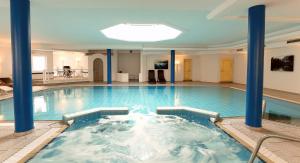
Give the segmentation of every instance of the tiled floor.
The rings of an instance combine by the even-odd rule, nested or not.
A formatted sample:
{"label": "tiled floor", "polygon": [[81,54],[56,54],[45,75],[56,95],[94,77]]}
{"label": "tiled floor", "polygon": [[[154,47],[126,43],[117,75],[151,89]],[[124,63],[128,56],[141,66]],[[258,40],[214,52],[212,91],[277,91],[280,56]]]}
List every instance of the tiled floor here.
{"label": "tiled floor", "polygon": [[14,123],[10,122],[0,123],[0,162],[5,162],[9,163],[16,162],[22,162],[27,159],[31,157],[45,145],[47,144],[67,127],[59,122],[55,121],[40,121],[35,123],[35,128],[32,132],[22,136],[14,134]]}
{"label": "tiled floor", "polygon": [[[290,125],[272,121],[268,120],[263,120],[263,127],[260,129],[255,129],[247,127],[244,122],[244,118],[229,118],[227,119],[223,119],[223,121],[217,123],[217,125],[233,137],[239,141],[247,147],[251,149],[255,148],[256,143],[262,136],[267,135],[280,135],[292,137],[300,139],[300,127]],[[277,162],[300,163],[300,143],[276,138],[270,138],[264,142],[260,151],[260,157],[267,161],[273,162]]]}

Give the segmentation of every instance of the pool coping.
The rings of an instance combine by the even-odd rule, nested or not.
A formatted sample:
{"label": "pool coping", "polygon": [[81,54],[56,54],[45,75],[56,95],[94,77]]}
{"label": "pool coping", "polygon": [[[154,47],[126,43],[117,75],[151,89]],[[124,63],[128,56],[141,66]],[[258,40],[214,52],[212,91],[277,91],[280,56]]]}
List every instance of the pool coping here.
{"label": "pool coping", "polygon": [[[182,106],[170,107],[167,106],[163,107],[157,107],[156,111],[157,115],[168,115],[168,113],[172,112],[176,113],[177,112],[185,111],[190,112],[196,114],[207,116],[215,119],[213,123],[223,131],[240,143],[246,148],[251,151],[252,151],[256,143],[252,140],[242,133],[233,128],[229,129],[221,125],[222,120],[219,116],[219,113],[206,110]],[[17,162],[25,162],[32,158],[42,150],[46,146],[57,137],[70,126],[65,124],[63,128],[53,128],[48,131],[20,150],[4,161],[4,163]],[[65,121],[60,122],[67,122],[67,121],[86,116],[93,114],[104,113],[107,115],[125,115],[129,113],[128,107],[105,107],[101,108],[95,108],[95,109],[78,112],[65,115]],[[261,159],[267,162],[286,162],[276,155],[267,149],[262,147],[258,154]],[[232,130],[236,130],[233,133]]]}
{"label": "pool coping", "polygon": [[211,111],[203,109],[194,108],[185,106],[165,106],[163,107],[157,107],[156,112],[159,115],[168,115],[168,113],[172,112],[177,113],[175,112],[180,112],[184,111],[204,116],[208,116],[213,123],[214,123],[219,120],[220,120],[220,114],[216,112]]}
{"label": "pool coping", "polygon": [[[27,161],[33,157],[39,152],[47,145],[59,135],[66,129],[69,127],[66,125],[62,125],[62,127],[58,128],[52,128],[45,133],[40,136],[36,139],[30,143],[26,145],[18,151],[5,160],[4,161],[3,163],[7,163],[18,162],[22,163]],[[59,123],[62,121],[55,121]],[[25,137],[26,137],[26,135],[22,135]]]}
{"label": "pool coping", "polygon": [[[29,160],[35,156],[37,154],[45,147],[56,138],[70,126],[68,122],[69,121],[94,114],[109,115],[127,115],[129,112],[128,107],[102,107],[100,108],[96,108],[89,110],[72,113],[63,115],[64,119],[64,120],[59,121],[55,121],[65,124],[62,128],[52,128],[48,131],[18,151],[4,161],[3,163],[21,162],[25,162]],[[25,136],[27,135],[22,135]]]}
{"label": "pool coping", "polygon": [[[248,136],[231,126],[222,124],[222,121],[225,119],[222,119],[222,120],[215,123],[216,127],[217,126],[230,136],[240,143],[252,153],[254,149],[256,146],[257,142],[256,142],[248,137]],[[275,154],[264,146],[262,146],[259,151],[258,153],[258,157],[262,159],[262,160],[266,162],[286,163],[288,162],[284,160],[279,156]],[[237,119],[242,118],[240,117],[238,118],[225,118],[228,119]],[[255,130],[260,130],[258,129],[252,129]]]}
{"label": "pool coping", "polygon": [[129,111],[128,107],[97,107],[99,108],[95,108],[87,110],[77,112],[73,113],[65,114],[63,116],[63,122],[68,123],[68,121],[74,120],[74,119],[83,117],[94,114],[109,115],[126,115],[130,112]]}
{"label": "pool coping", "polygon": [[[231,137],[238,142],[244,147],[250,151],[250,153],[252,152],[256,145],[256,143],[241,132],[229,126],[226,127],[222,125],[223,118],[219,118],[219,113],[206,110],[202,109],[198,109],[184,106],[177,106],[175,107],[157,107],[156,113],[160,115],[170,115],[171,112],[175,113],[185,111],[211,117],[211,118],[215,118],[215,121],[210,120],[215,124],[215,126],[219,128],[223,131],[229,136]],[[269,162],[276,162],[287,163],[287,162],[276,155],[271,151],[264,147],[261,147],[260,151],[259,149],[258,157],[264,161]],[[233,118],[226,118],[229,119],[233,119],[236,117],[231,117]],[[230,129],[227,128],[230,127]]]}

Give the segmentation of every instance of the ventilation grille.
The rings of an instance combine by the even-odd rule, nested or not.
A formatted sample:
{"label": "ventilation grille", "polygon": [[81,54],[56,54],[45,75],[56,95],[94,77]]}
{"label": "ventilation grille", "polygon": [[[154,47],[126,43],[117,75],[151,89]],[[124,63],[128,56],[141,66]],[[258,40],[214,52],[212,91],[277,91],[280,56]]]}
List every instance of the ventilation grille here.
{"label": "ventilation grille", "polygon": [[106,50],[88,50],[88,52],[84,54],[89,55],[98,54],[102,54],[106,55],[107,54]]}

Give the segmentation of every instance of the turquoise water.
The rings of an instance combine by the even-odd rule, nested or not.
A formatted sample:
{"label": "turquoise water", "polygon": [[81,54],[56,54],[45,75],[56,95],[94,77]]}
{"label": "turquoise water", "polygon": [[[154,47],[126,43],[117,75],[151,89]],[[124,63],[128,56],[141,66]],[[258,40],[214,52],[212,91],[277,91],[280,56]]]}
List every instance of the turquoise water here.
{"label": "turquoise water", "polygon": [[[76,87],[53,89],[34,93],[34,118],[37,120],[60,120],[63,114],[75,112],[99,107],[112,106],[128,106],[130,110],[139,110],[139,112],[144,113],[154,112],[158,106],[187,106],[219,112],[222,117],[241,116],[245,116],[245,92],[233,89],[214,86],[169,87],[159,86],[139,87],[137,86],[132,86],[128,87]],[[300,118],[300,105],[265,97],[267,104],[267,112],[288,116],[294,118]],[[13,120],[13,103],[12,99],[0,101],[0,119],[9,120]]]}
{"label": "turquoise water", "polygon": [[[93,116],[77,119],[73,125],[29,161],[30,163],[53,162],[61,163],[68,162],[86,162],[91,163],[95,162],[112,163],[162,163],[160,162],[169,163],[242,163],[247,162],[250,156],[250,152],[244,147],[226,134],[214,125],[205,117],[194,117],[187,115],[180,115],[183,117],[173,116],[166,116],[156,115],[152,113],[146,114],[140,113],[136,109],[127,115],[119,116],[106,116],[96,120]],[[255,162],[263,162],[256,158]]]}

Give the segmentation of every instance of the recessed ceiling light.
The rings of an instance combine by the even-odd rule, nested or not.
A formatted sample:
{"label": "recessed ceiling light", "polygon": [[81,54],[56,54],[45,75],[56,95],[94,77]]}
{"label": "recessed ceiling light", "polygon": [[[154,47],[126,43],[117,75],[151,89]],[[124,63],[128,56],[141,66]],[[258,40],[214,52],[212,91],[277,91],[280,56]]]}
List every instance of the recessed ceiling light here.
{"label": "recessed ceiling light", "polygon": [[168,26],[161,24],[120,24],[101,30],[101,32],[107,37],[113,39],[132,42],[153,42],[167,40],[174,39],[179,36],[182,32],[178,30]]}

